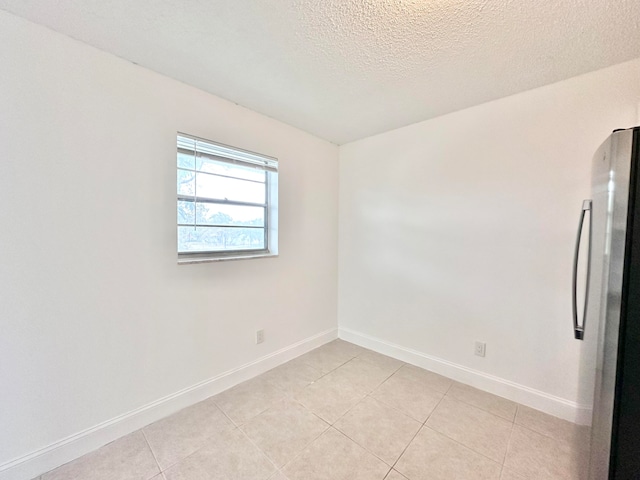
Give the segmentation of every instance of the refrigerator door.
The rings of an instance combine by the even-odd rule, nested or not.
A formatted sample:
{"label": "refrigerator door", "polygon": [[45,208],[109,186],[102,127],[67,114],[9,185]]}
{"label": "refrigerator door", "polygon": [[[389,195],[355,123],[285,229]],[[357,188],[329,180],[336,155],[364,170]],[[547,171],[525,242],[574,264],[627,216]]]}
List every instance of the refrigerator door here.
{"label": "refrigerator door", "polygon": [[591,270],[589,284],[587,316],[585,320],[587,327],[594,325],[598,328],[596,370],[589,476],[590,480],[602,480],[612,478],[611,462],[614,421],[614,406],[616,398],[616,381],[623,281],[630,187],[630,178],[633,138],[633,130],[616,131],[598,150],[592,163],[592,243],[590,257]]}
{"label": "refrigerator door", "polygon": [[636,479],[640,478],[640,128],[633,130],[633,143],[631,147],[631,161],[628,208],[621,298],[620,303],[620,315],[615,386],[609,477],[616,480]]}

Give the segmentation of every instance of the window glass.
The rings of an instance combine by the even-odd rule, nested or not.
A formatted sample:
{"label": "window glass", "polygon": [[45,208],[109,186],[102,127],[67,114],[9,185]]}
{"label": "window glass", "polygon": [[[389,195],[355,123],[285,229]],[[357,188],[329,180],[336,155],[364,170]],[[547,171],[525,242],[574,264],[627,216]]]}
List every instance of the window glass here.
{"label": "window glass", "polygon": [[270,232],[277,232],[277,159],[179,134],[177,144],[177,243],[179,256],[237,256],[250,255],[254,252],[277,252],[277,235],[270,239]]}

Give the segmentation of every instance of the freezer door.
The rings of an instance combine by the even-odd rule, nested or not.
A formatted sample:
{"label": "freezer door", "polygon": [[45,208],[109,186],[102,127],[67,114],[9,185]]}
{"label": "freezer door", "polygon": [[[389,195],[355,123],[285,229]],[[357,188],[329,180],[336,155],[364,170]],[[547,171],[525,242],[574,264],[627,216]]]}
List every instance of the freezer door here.
{"label": "freezer door", "polygon": [[633,130],[622,130],[614,133],[597,151],[592,166],[592,246],[590,254],[590,273],[587,316],[585,320],[588,329],[597,330],[597,352],[589,472],[589,480],[610,480],[610,467],[612,447],[612,433],[616,387],[616,377],[625,251]]}

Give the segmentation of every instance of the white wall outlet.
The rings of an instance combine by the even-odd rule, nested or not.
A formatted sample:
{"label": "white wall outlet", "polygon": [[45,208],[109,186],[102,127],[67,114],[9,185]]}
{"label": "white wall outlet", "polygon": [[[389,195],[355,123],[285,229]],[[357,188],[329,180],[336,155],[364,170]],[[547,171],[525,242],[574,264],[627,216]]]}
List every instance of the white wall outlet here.
{"label": "white wall outlet", "polygon": [[486,353],[486,343],[477,341],[475,343],[474,353],[476,356],[485,357]]}
{"label": "white wall outlet", "polygon": [[261,329],[256,331],[256,344],[260,344],[264,342],[264,330]]}

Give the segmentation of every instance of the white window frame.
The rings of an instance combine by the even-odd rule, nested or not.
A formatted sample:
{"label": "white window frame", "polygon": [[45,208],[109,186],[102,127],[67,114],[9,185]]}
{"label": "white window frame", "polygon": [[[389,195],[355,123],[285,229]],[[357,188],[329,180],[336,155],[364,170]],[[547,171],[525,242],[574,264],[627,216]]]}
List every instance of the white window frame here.
{"label": "white window frame", "polygon": [[[191,135],[177,132],[177,153],[192,155],[196,158],[201,157],[219,164],[232,164],[264,171],[266,188],[265,203],[261,204],[250,202],[203,198],[197,196],[197,191],[192,195],[178,194],[177,171],[193,171],[195,175],[201,174],[210,175],[197,170],[196,164],[193,170],[177,164],[176,177],[176,192],[177,198],[176,207],[180,201],[191,201],[195,204],[200,203],[262,207],[265,209],[264,226],[265,240],[263,249],[245,249],[218,251],[214,250],[208,251],[180,252],[178,242],[178,229],[188,225],[177,223],[176,234],[176,249],[178,257],[178,263],[183,264],[253,258],[272,257],[278,255],[278,162],[276,158],[226,145]],[[204,224],[198,225],[196,218],[192,227],[212,228]]]}

